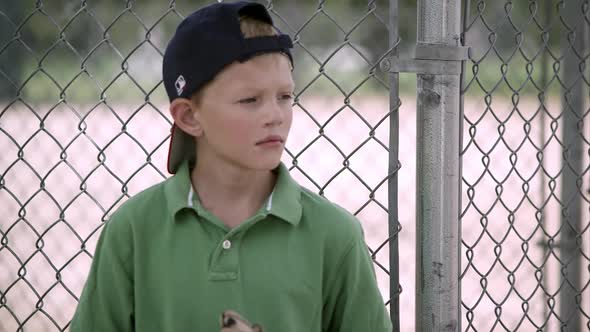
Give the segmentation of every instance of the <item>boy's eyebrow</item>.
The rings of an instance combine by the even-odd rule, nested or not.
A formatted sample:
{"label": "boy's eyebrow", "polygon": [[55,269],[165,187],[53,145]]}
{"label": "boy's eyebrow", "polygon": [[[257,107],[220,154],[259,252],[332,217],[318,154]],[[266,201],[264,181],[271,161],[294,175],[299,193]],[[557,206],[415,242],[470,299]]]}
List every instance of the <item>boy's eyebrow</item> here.
{"label": "boy's eyebrow", "polygon": [[282,90],[284,89],[285,90],[293,90],[295,89],[295,85],[292,83],[285,83],[287,84],[282,84],[278,85],[278,88]]}
{"label": "boy's eyebrow", "polygon": [[[255,86],[250,85],[252,84],[243,84],[245,85],[241,85],[237,88],[242,92],[258,92],[262,90],[264,90],[264,88],[258,88]],[[290,82],[287,82],[279,84],[273,86],[280,90],[286,90],[293,91],[295,88],[295,84]]]}

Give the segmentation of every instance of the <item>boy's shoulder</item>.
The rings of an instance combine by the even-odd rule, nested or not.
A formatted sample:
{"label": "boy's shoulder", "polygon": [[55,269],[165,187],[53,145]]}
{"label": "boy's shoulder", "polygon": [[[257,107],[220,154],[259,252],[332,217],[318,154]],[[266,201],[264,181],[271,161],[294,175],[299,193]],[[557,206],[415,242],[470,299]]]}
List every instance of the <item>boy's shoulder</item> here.
{"label": "boy's shoulder", "polygon": [[302,219],[311,224],[314,228],[322,230],[341,237],[354,238],[358,236],[362,236],[362,228],[358,219],[352,214],[341,206],[318,194],[304,187],[300,186],[301,190],[301,203],[303,211]]}
{"label": "boy's shoulder", "polygon": [[113,215],[119,217],[116,219],[126,219],[130,222],[137,220],[145,220],[146,217],[153,216],[160,216],[164,212],[169,211],[169,203],[165,192],[166,184],[171,180],[169,178],[154,184],[147,188],[130,197],[116,209]]}

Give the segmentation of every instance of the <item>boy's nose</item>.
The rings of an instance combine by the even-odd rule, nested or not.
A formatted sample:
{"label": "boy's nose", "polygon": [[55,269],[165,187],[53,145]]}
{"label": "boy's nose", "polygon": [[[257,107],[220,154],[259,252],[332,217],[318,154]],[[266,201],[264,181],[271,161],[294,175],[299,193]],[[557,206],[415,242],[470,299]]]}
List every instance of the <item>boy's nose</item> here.
{"label": "boy's nose", "polygon": [[265,120],[265,125],[278,125],[282,124],[285,118],[285,110],[278,104],[279,103],[275,101],[273,102],[269,102],[266,106],[265,112],[264,112],[266,117]]}

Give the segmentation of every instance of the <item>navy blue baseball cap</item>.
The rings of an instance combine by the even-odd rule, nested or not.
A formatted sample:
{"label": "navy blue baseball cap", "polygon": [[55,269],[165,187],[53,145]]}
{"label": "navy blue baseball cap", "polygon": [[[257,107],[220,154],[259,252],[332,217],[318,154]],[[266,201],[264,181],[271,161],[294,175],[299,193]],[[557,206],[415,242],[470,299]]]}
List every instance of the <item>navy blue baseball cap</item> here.
{"label": "navy blue baseball cap", "polygon": [[[290,51],[293,45],[290,37],[277,31],[277,35],[270,36],[246,38],[240,29],[240,17],[245,16],[257,19],[274,27],[272,19],[264,5],[254,2],[244,1],[217,3],[204,7],[186,17],[178,26],[166,49],[163,60],[163,82],[170,101],[179,98],[189,98],[212,79],[227,66],[237,61],[243,62],[259,54],[278,52],[286,54],[293,63]],[[169,172],[175,174],[182,161],[187,159],[194,162],[196,158],[194,138],[173,124],[167,166]]]}

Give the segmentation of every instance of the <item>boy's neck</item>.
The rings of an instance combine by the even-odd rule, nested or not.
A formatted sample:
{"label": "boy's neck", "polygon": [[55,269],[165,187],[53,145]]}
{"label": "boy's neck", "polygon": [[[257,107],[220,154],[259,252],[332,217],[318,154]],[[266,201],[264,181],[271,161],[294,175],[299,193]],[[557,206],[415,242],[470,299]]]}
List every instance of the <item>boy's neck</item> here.
{"label": "boy's neck", "polygon": [[237,226],[255,214],[266,201],[274,188],[277,175],[271,171],[265,171],[245,170],[229,165],[211,167],[198,161],[191,173],[191,182],[202,206],[225,223],[228,227],[232,228]]}

